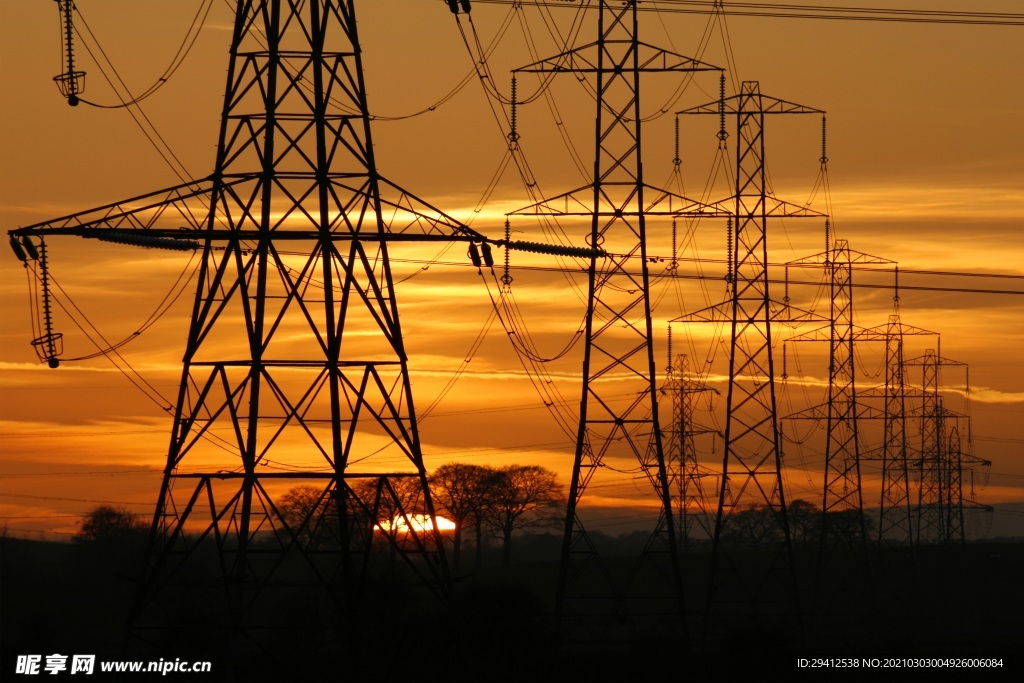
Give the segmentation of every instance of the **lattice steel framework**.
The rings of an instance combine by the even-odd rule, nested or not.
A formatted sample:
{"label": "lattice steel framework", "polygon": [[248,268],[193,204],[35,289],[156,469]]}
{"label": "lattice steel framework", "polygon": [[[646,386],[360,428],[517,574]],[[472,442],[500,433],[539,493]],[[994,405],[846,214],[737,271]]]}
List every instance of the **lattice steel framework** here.
{"label": "lattice steel framework", "polygon": [[841,545],[862,558],[866,557],[866,533],[861,478],[861,451],[859,437],[858,420],[867,408],[857,402],[855,356],[855,339],[861,336],[854,326],[853,283],[853,266],[892,264],[892,261],[851,250],[847,240],[837,238],[827,252],[793,262],[789,266],[819,263],[825,267],[829,279],[830,313],[828,327],[798,335],[786,341],[827,341],[829,345],[829,384],[826,404],[790,417],[817,417],[824,413],[826,428],[823,495],[818,567],[819,582],[826,580],[827,566],[833,553]]}
{"label": "lattice steel framework", "polygon": [[661,393],[670,397],[672,404],[672,419],[667,431],[666,450],[669,467],[670,486],[676,495],[677,517],[681,551],[685,554],[693,541],[710,541],[713,537],[713,518],[710,506],[710,498],[706,491],[705,480],[716,477],[716,473],[698,462],[695,436],[718,432],[714,429],[700,425],[694,419],[694,400],[697,395],[715,390],[705,384],[688,378],[687,355],[679,354],[674,359],[663,387]]}
{"label": "lattice steel framework", "polygon": [[[608,259],[589,261],[588,296],[579,425],[555,606],[566,639],[612,639],[656,632],[661,636],[685,631],[682,583],[678,561],[671,497],[657,408],[657,382],[653,349],[647,243],[648,217],[667,216],[704,209],[699,203],[647,185],[643,179],[642,149],[641,75],[648,73],[686,74],[718,68],[641,42],[638,38],[637,3],[600,0],[597,41],[516,70],[520,72],[566,72],[595,78],[596,106],[595,151],[593,183],[517,211],[515,215],[579,216],[591,219],[588,244],[607,250]],[[591,542],[584,523],[585,491],[595,477],[614,470],[608,468],[637,468],[658,501],[660,517],[639,563],[620,576],[605,563]],[[626,391],[632,396],[624,405],[617,397]]]}
{"label": "lattice steel framework", "polygon": [[913,535],[906,427],[906,397],[905,393],[903,344],[904,332],[898,312],[889,317],[885,336],[886,350],[886,376],[882,455],[882,476],[880,502],[878,539],[880,544],[890,540],[913,545]]}
{"label": "lattice steel framework", "polygon": [[907,388],[905,372],[904,341],[906,336],[937,336],[937,333],[903,323],[900,315],[897,295],[893,311],[885,325],[867,329],[857,334],[859,340],[884,342],[886,380],[883,392],[883,441],[879,450],[865,454],[864,460],[881,461],[881,486],[879,510],[878,542],[912,545],[915,541],[913,485],[911,480],[909,438],[907,432]]}
{"label": "lattice steel framework", "polygon": [[943,487],[945,491],[944,509],[945,513],[944,525],[947,543],[957,542],[961,543],[965,542],[963,479],[964,470],[962,444],[958,427],[954,424],[949,430],[947,449],[947,459],[943,474]]}
{"label": "lattice steel framework", "polygon": [[[365,599],[375,537],[390,541],[391,555],[373,574],[427,586],[444,601],[449,577],[441,540],[432,524],[417,526],[417,519],[433,520],[388,249],[391,240],[484,239],[381,177],[376,171],[353,0],[238,0],[215,170],[207,179],[16,231],[16,235],[71,234],[149,246],[203,250],[196,292],[163,480],[157,503],[150,558],[135,614],[135,634],[156,641],[171,623],[188,632],[212,628],[229,632],[238,653],[253,642],[265,652],[279,648],[281,632],[297,628],[279,613],[302,603],[319,621],[301,623],[305,648],[360,648],[358,614]],[[299,516],[281,509],[281,494],[302,483],[315,492]]]}
{"label": "lattice steel framework", "polygon": [[962,468],[959,435],[952,439],[952,434],[956,429],[956,419],[960,416],[945,408],[941,392],[941,367],[946,366],[967,366],[962,362],[944,358],[933,349],[927,349],[923,356],[904,362],[909,366],[920,366],[922,370],[921,408],[919,414],[921,422],[921,446],[914,458],[913,468],[919,480],[915,511],[916,537],[918,544],[941,543],[960,543],[964,542],[963,527]]}
{"label": "lattice steel framework", "polygon": [[[709,595],[708,617],[745,616],[756,618],[762,613],[799,613],[790,532],[782,483],[782,459],[773,350],[775,339],[773,325],[782,322],[814,322],[822,319],[772,299],[769,289],[767,224],[770,217],[822,217],[821,213],[774,198],[767,192],[764,127],[767,114],[824,114],[820,110],[762,95],[757,81],[744,81],[739,94],[678,113],[719,115],[736,114],[736,164],[735,195],[715,205],[727,208],[734,221],[730,233],[730,299],[716,306],[680,317],[672,322],[725,322],[731,324],[728,396],[722,476],[712,553],[712,585]],[[735,555],[748,550],[740,524],[755,516],[760,536],[773,550],[757,554],[772,556],[768,564],[735,561]],[[727,627],[737,626],[733,620],[725,619]]]}

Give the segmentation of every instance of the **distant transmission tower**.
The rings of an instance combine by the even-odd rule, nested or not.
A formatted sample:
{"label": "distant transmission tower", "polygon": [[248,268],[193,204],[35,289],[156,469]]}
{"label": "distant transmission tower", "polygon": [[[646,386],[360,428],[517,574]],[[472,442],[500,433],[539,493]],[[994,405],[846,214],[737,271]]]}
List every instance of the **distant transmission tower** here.
{"label": "distant transmission tower", "polygon": [[694,418],[694,400],[698,394],[716,390],[706,385],[688,378],[687,355],[677,354],[671,366],[661,392],[671,400],[672,418],[667,430],[666,449],[670,484],[676,498],[678,526],[681,552],[685,553],[694,546],[694,542],[709,541],[713,538],[713,515],[711,511],[707,480],[717,477],[716,473],[698,462],[695,437],[702,434],[719,433],[713,429],[697,424]]}
{"label": "distant transmission tower", "polygon": [[928,349],[923,356],[905,362],[909,366],[921,366],[922,373],[921,407],[919,413],[921,424],[921,446],[913,461],[913,467],[919,482],[916,508],[916,536],[919,544],[941,544],[962,543],[964,539],[963,523],[962,470],[960,444],[958,431],[954,436],[956,418],[961,417],[945,408],[941,392],[941,367],[946,366],[967,366],[962,362],[944,358],[934,349]]}
{"label": "distant transmission tower", "polygon": [[[203,255],[184,355],[184,366],[154,523],[151,552],[134,617],[134,634],[159,646],[170,627],[180,634],[214,631],[224,636],[206,641],[231,650],[241,662],[252,648],[264,654],[279,649],[283,633],[301,629],[303,648],[354,652],[368,643],[357,616],[375,593],[367,578],[384,576],[426,587],[444,601],[449,577],[427,484],[388,249],[392,240],[484,239],[381,177],[376,170],[353,0],[240,0],[237,4],[215,170],[204,180],[16,231],[13,236],[72,234],[152,247],[201,248]],[[314,492],[304,511],[283,511],[280,496],[299,484]],[[370,572],[375,537],[392,546],[387,573]],[[279,616],[299,609],[301,626]],[[395,613],[387,637],[403,625]]]}
{"label": "distant transmission tower", "polygon": [[879,504],[878,541],[880,545],[892,544],[913,545],[915,541],[913,486],[911,476],[907,427],[907,387],[905,369],[904,341],[906,336],[938,336],[934,332],[906,324],[901,320],[897,277],[893,311],[886,324],[858,332],[857,339],[868,341],[881,341],[885,343],[885,384],[882,397],[884,403],[882,444],[880,449],[863,454],[864,461],[881,461],[881,488]]}
{"label": "distant transmission tower", "polygon": [[[776,338],[772,326],[784,322],[808,322],[821,320],[773,299],[769,291],[767,220],[780,217],[824,217],[820,213],[777,199],[769,194],[766,181],[765,142],[765,116],[777,114],[824,114],[820,110],[762,95],[757,81],[744,81],[739,94],[677,113],[715,115],[721,118],[720,140],[725,138],[725,114],[736,114],[736,144],[735,195],[716,204],[726,209],[733,219],[729,227],[729,266],[730,300],[679,318],[672,322],[721,322],[731,324],[728,396],[722,476],[712,553],[712,577],[707,616],[710,631],[712,618],[729,629],[739,626],[737,618],[781,620],[799,613],[791,540],[782,483],[782,456],[773,351]],[[749,523],[757,528],[756,538],[747,533]],[[756,549],[757,561],[748,556]]]}
{"label": "distant transmission tower", "polygon": [[829,345],[829,381],[827,403],[788,417],[825,418],[826,434],[821,522],[815,592],[820,602],[825,602],[825,596],[845,589],[851,583],[861,584],[868,578],[867,557],[867,533],[861,479],[861,450],[858,422],[866,408],[857,401],[855,340],[859,335],[854,325],[853,266],[892,264],[892,261],[851,250],[846,239],[836,239],[824,253],[792,262],[787,265],[819,264],[824,266],[829,280],[830,310],[828,326],[792,337],[786,342],[809,341],[826,341]]}
{"label": "distant transmission tower", "polygon": [[[648,185],[643,178],[642,145],[641,75],[649,73],[687,73],[720,69],[639,41],[636,2],[599,1],[597,41],[516,70],[520,72],[562,72],[593,77],[596,96],[595,154],[593,183],[518,211],[512,215],[577,216],[591,220],[588,244],[608,251],[608,259],[590,261],[579,426],[555,606],[566,639],[601,640],[657,634],[661,637],[686,633],[682,583],[677,553],[672,501],[657,408],[657,381],[654,357],[647,244],[648,217],[675,216],[698,208],[700,204]],[[615,573],[595,549],[586,530],[585,490],[596,478],[622,477],[623,470],[648,483],[658,502],[660,517],[638,565],[622,573]]]}

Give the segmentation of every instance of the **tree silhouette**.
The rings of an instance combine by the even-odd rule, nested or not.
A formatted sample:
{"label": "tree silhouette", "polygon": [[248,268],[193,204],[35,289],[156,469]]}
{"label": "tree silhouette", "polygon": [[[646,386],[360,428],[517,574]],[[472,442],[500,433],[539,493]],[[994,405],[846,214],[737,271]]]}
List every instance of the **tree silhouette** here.
{"label": "tree silhouette", "polygon": [[790,502],[787,508],[788,520],[794,545],[801,547],[806,547],[819,540],[821,531],[821,509],[804,499],[797,499]]}
{"label": "tree silhouette", "polygon": [[449,463],[439,467],[428,477],[433,498],[439,512],[444,512],[456,525],[453,537],[453,561],[456,568],[460,567],[462,543],[462,534],[466,526],[471,523],[476,535],[477,567],[481,559],[482,537],[484,513],[491,501],[492,493],[496,483],[497,473],[493,468],[483,466],[460,463]]}
{"label": "tree silhouette", "polygon": [[83,518],[80,531],[72,538],[77,543],[103,544],[131,542],[139,541],[144,536],[149,526],[135,514],[123,507],[103,504],[94,508]]}
{"label": "tree silhouette", "polygon": [[322,546],[331,535],[327,526],[332,519],[336,522],[338,518],[336,511],[331,509],[330,500],[326,496],[323,488],[303,483],[290,489],[277,502],[277,506],[287,524],[295,535],[297,541],[305,548],[314,550]]}
{"label": "tree silhouette", "polygon": [[511,465],[496,470],[493,487],[489,493],[490,501],[483,513],[491,529],[503,542],[503,564],[508,565],[511,557],[512,534],[515,530],[554,526],[564,521],[565,495],[563,487],[558,483],[555,473],[542,467],[534,465],[523,466]]}
{"label": "tree silhouette", "polygon": [[775,517],[776,513],[771,507],[754,503],[750,503],[734,511],[723,523],[721,534],[721,538],[732,547],[758,549],[774,543],[781,542],[783,538]]}

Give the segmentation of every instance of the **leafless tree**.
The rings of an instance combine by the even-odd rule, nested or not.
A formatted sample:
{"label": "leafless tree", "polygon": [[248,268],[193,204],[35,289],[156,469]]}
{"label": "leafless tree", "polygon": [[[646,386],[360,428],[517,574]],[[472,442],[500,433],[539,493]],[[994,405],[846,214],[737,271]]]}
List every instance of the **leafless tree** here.
{"label": "leafless tree", "polygon": [[722,540],[733,547],[743,547],[756,550],[764,546],[783,541],[774,510],[767,506],[752,503],[732,512],[724,521],[721,533]]}
{"label": "leafless tree", "polygon": [[497,473],[493,468],[463,463],[449,463],[439,467],[430,475],[429,480],[432,496],[439,513],[445,513],[456,525],[453,537],[453,561],[456,568],[460,566],[462,546],[462,533],[468,524],[472,524],[476,536],[477,567],[480,563],[483,535],[484,511],[491,502],[492,492],[496,482]]}
{"label": "leafless tree", "polygon": [[305,548],[313,550],[320,546],[328,534],[325,525],[329,523],[329,518],[337,519],[337,514],[332,515],[329,496],[323,488],[303,483],[290,489],[277,502],[277,506],[286,522],[295,535],[298,542]]}
{"label": "leafless tree", "polygon": [[535,465],[510,465],[496,470],[494,485],[490,492],[490,501],[485,510],[485,517],[491,529],[503,542],[503,562],[506,566],[510,562],[513,531],[526,529],[548,527],[562,523],[564,519],[566,498],[565,493],[554,472]]}

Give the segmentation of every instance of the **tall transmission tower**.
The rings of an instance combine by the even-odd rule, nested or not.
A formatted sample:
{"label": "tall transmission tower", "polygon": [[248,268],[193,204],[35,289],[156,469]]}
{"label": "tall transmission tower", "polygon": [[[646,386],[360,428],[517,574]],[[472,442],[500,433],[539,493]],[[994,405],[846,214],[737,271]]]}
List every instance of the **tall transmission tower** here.
{"label": "tall transmission tower", "polygon": [[[705,208],[698,203],[648,185],[643,178],[642,145],[641,75],[653,73],[689,74],[718,68],[639,41],[636,1],[600,0],[596,41],[515,70],[519,72],[558,72],[593,77],[596,106],[593,183],[509,214],[514,215],[577,216],[590,220],[589,245],[609,252],[605,260],[590,259],[579,425],[556,598],[556,611],[566,639],[609,640],[656,633],[662,637],[687,634],[682,584],[677,553],[672,500],[659,421],[647,251],[648,219],[653,216],[675,216]],[[647,547],[636,566],[617,573],[600,556],[587,533],[585,492],[594,479],[627,472],[648,483],[659,504],[659,517]],[[630,396],[624,404],[619,397],[626,391]]]}
{"label": "tall transmission tower", "polygon": [[[389,255],[389,242],[404,240],[484,240],[477,234],[377,174],[353,0],[241,0],[237,3],[215,169],[207,179],[15,231],[11,237],[69,234],[153,247],[202,249],[202,262],[186,341],[179,393],[169,410],[174,420],[153,524],[150,555],[134,615],[134,633],[143,641],[159,644],[170,627],[180,634],[214,631],[226,635],[239,662],[252,645],[263,654],[279,648],[281,632],[295,627],[278,612],[304,604],[323,623],[303,622],[308,649],[358,651],[371,636],[360,632],[359,614],[374,592],[368,581],[374,538],[385,538],[402,562],[389,562],[394,579],[426,586],[442,601],[447,597],[448,571],[427,484]],[[279,497],[298,484],[315,492],[299,519],[283,510]],[[395,613],[390,629],[401,628],[402,614]]]}
{"label": "tall transmission tower", "polygon": [[[782,456],[773,351],[776,340],[773,325],[782,322],[810,322],[818,320],[811,314],[799,311],[771,298],[768,273],[768,219],[782,217],[824,217],[818,212],[777,199],[769,194],[766,179],[765,140],[765,116],[779,114],[824,114],[821,110],[762,95],[757,81],[744,81],[738,94],[677,113],[715,115],[721,117],[719,140],[724,139],[726,114],[736,115],[736,171],[734,196],[718,202],[733,219],[729,227],[729,301],[678,318],[672,322],[721,322],[731,324],[727,411],[721,485],[712,552],[711,585],[707,615],[708,635],[713,638],[711,616],[728,628],[736,627],[738,617],[779,619],[800,614],[791,541],[782,482]],[[738,557],[749,552],[741,526],[751,514],[758,516],[759,540],[759,555],[771,557],[767,565]]]}

